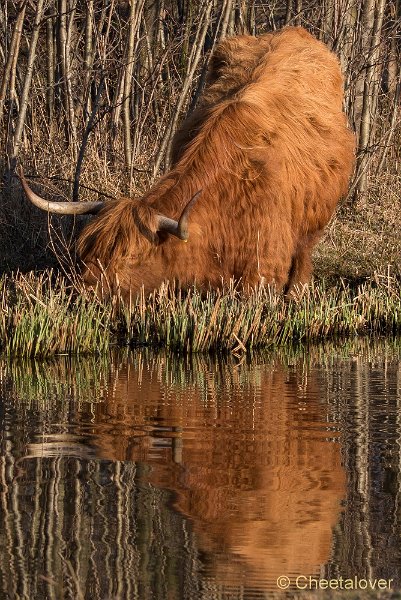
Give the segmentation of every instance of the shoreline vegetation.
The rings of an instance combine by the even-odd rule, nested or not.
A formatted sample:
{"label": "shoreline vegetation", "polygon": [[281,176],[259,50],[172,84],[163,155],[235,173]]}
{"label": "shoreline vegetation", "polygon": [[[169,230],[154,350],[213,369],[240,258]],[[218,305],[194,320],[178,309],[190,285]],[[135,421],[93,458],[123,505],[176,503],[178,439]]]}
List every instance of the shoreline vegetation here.
{"label": "shoreline vegetation", "polygon": [[263,348],[274,349],[290,344],[310,344],[328,340],[341,340],[358,336],[398,336],[401,332],[401,281],[390,274],[377,275],[369,281],[352,285],[342,280],[331,286],[322,281],[299,291],[298,297],[287,300],[270,288],[260,288],[245,296],[231,286],[225,290],[201,293],[195,288],[183,291],[166,284],[147,298],[143,295],[130,302],[124,302],[116,296],[107,301],[99,300],[55,272],[48,270],[38,275],[31,273],[0,277],[0,357],[48,357],[61,354],[104,354],[114,347],[167,349],[182,354],[204,352],[228,352],[240,357],[249,351]]}

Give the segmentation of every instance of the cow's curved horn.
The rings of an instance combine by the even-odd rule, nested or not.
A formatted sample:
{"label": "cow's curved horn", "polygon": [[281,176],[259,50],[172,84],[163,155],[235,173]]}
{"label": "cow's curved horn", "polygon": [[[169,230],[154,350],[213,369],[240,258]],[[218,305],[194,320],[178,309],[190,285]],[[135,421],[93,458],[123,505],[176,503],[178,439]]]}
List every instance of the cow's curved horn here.
{"label": "cow's curved horn", "polygon": [[175,236],[184,241],[187,241],[189,236],[188,227],[188,218],[191,211],[202,190],[199,190],[191,199],[184,208],[178,221],[176,221],[160,214],[157,215],[157,230],[167,232]]}
{"label": "cow's curved horn", "polygon": [[51,213],[75,215],[82,214],[97,214],[104,205],[104,202],[100,201],[84,202],[61,202],[49,201],[38,196],[29,186],[25,178],[22,167],[18,166],[16,170],[16,173],[21,183],[27,197],[34,205],[43,210]]}

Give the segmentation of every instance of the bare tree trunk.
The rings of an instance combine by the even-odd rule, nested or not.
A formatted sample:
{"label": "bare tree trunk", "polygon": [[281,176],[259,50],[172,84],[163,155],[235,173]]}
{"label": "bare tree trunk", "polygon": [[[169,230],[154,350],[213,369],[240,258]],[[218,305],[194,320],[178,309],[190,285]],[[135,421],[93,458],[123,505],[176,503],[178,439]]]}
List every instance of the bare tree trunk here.
{"label": "bare tree trunk", "polygon": [[72,140],[74,161],[76,157],[77,145],[77,140],[76,119],[72,88],[71,54],[71,42],[72,32],[74,24],[75,6],[74,0],[69,0],[67,5],[69,12],[66,29],[65,46],[65,55],[64,53],[65,67],[64,71],[65,77],[65,87],[68,112],[68,117]]}
{"label": "bare tree trunk", "polygon": [[11,160],[11,168],[14,168],[20,147],[25,120],[33,72],[33,69],[36,56],[36,49],[41,21],[43,14],[43,10],[44,0],[38,0],[31,40],[23,89],[21,98],[18,118],[14,138]]}
{"label": "bare tree trunk", "polygon": [[93,30],[94,8],[94,0],[87,0],[86,18],[85,27],[85,40],[84,63],[84,79],[82,91],[80,98],[81,109],[87,114],[90,114],[91,110],[91,97],[90,92],[91,72],[93,64],[93,56],[94,52],[93,47]]}
{"label": "bare tree trunk", "polygon": [[71,20],[75,11],[74,8],[69,14],[69,26],[67,26],[67,15],[68,7],[67,0],[59,0],[58,43],[58,62],[61,78],[62,99],[65,113],[66,133],[66,139],[73,147],[74,156],[76,151],[76,142],[77,138],[74,105],[72,96],[71,81],[70,49],[71,35]]}
{"label": "bare tree trunk", "polygon": [[390,95],[394,96],[397,90],[397,86],[399,83],[399,73],[401,61],[401,43],[400,34],[401,12],[401,0],[395,0],[391,22],[392,29],[390,42],[388,64],[387,66],[388,70],[388,90]]}
{"label": "bare tree trunk", "polygon": [[366,191],[367,187],[368,166],[371,155],[371,143],[372,131],[375,121],[377,101],[377,97],[380,83],[379,76],[381,70],[379,65],[380,49],[380,39],[386,0],[378,0],[377,7],[375,0],[366,0],[366,11],[366,24],[371,34],[371,38],[369,50],[368,61],[364,83],[364,88],[358,148],[357,171],[357,180],[356,191],[359,196]]}
{"label": "bare tree trunk", "polygon": [[398,81],[394,95],[394,100],[391,120],[390,125],[387,136],[386,142],[383,149],[382,154],[377,170],[377,174],[380,174],[384,166],[385,160],[389,150],[391,141],[397,129],[400,125],[400,121],[399,114],[400,110],[401,92],[401,61],[398,65]]}
{"label": "bare tree trunk", "polygon": [[230,32],[230,19],[232,11],[233,5],[233,0],[224,0],[223,8],[222,9],[223,19],[221,27],[220,35],[221,39],[229,35],[233,35]]}
{"label": "bare tree trunk", "polygon": [[124,75],[123,102],[122,106],[124,133],[124,152],[126,165],[130,174],[130,182],[132,174],[132,152],[131,121],[130,112],[131,102],[132,80],[134,65],[135,43],[136,34],[139,28],[144,2],[144,0],[141,0],[137,7],[133,0],[130,6],[129,27],[127,45],[125,71]]}
{"label": "bare tree trunk", "polygon": [[115,138],[117,132],[120,119],[121,111],[124,95],[124,91],[125,71],[122,66],[119,70],[119,74],[116,87],[116,91],[114,97],[113,103],[112,122],[112,133]]}
{"label": "bare tree trunk", "polygon": [[[2,121],[4,109],[4,105],[8,89],[11,103],[13,103],[15,99],[15,71],[17,63],[22,32],[26,9],[27,2],[26,1],[21,4],[13,32],[9,51],[2,78],[0,89],[0,122]],[[11,77],[13,81],[13,84],[9,86]]]}
{"label": "bare tree trunk", "polygon": [[104,79],[102,79],[100,83],[94,103],[93,102],[92,112],[88,120],[88,122],[83,135],[76,166],[74,178],[73,195],[73,201],[79,201],[79,185],[81,173],[82,165],[86,148],[90,134],[96,125],[95,119],[99,106],[100,99],[103,92],[104,86]]}
{"label": "bare tree trunk", "polygon": [[334,12],[334,2],[331,0],[324,0],[322,8],[322,23],[320,29],[319,35],[319,39],[323,40],[328,44],[333,36]]}
{"label": "bare tree trunk", "polygon": [[292,0],[286,0],[286,7],[285,22],[286,26],[290,21],[291,19],[292,5]]}
{"label": "bare tree trunk", "polygon": [[256,35],[256,19],[255,0],[251,0],[251,2],[246,2],[246,12],[247,10],[246,19],[247,29],[250,34],[252,35]]}
{"label": "bare tree trunk", "polygon": [[53,14],[49,15],[46,21],[46,30],[47,60],[47,109],[49,124],[50,135],[52,138],[52,132],[54,125],[54,100],[55,78],[55,63],[54,40],[54,21],[53,10],[56,8],[52,5],[50,9]]}
{"label": "bare tree trunk", "polygon": [[297,25],[301,25],[302,23],[301,15],[302,11],[302,0],[295,0],[295,11],[294,24]]}
{"label": "bare tree trunk", "polygon": [[136,27],[135,26],[135,19],[136,15],[135,8],[135,4],[132,0],[130,7],[129,25],[127,45],[125,70],[124,75],[123,102],[122,106],[123,110],[124,142],[124,150],[126,166],[129,172],[131,171],[132,157],[131,126],[130,111],[130,106],[134,57]]}
{"label": "bare tree trunk", "polygon": [[7,48],[8,37],[7,33],[8,29],[7,8],[6,6],[2,7],[0,4],[0,44],[0,48],[1,60],[5,66],[6,61],[6,57],[8,53]]}

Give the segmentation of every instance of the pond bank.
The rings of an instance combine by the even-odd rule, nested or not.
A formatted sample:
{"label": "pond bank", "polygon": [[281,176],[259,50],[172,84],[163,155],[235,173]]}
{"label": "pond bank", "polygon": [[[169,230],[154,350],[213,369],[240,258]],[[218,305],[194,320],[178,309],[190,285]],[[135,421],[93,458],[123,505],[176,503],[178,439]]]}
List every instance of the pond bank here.
{"label": "pond bank", "polygon": [[241,354],[250,349],[365,335],[396,335],[401,332],[401,281],[388,275],[378,276],[357,286],[340,281],[337,285],[328,287],[322,282],[313,284],[289,302],[268,288],[255,290],[250,296],[243,296],[232,286],[220,292],[209,292],[202,295],[194,287],[184,292],[166,284],[148,298],[141,297],[127,304],[116,298],[102,303],[51,270],[38,275],[33,274],[0,277],[0,353],[7,356],[43,357],[61,354],[102,354],[114,346],[137,346],[165,347],[177,352],[194,352],[227,351]]}

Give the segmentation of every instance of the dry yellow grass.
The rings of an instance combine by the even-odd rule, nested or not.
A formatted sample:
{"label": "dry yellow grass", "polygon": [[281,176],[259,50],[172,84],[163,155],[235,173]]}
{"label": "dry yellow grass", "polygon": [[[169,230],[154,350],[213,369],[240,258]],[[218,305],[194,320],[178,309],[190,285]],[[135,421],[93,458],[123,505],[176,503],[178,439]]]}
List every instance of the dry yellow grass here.
{"label": "dry yellow grass", "polygon": [[330,279],[342,277],[349,280],[375,278],[378,273],[401,276],[401,175],[384,173],[380,178],[370,178],[369,194],[354,203],[347,201],[340,207],[315,252],[314,257],[315,275],[318,279],[324,277]]}

